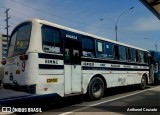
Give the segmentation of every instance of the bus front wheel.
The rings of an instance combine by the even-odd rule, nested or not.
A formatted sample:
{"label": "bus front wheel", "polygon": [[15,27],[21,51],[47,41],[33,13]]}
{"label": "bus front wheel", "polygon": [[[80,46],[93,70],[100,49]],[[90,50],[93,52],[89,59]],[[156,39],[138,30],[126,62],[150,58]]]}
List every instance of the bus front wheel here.
{"label": "bus front wheel", "polygon": [[147,82],[146,77],[143,75],[141,79],[140,89],[142,89],[142,90],[146,88]]}
{"label": "bus front wheel", "polygon": [[96,77],[92,79],[91,80],[88,87],[88,92],[87,92],[89,99],[93,100],[97,100],[101,98],[103,96],[104,92],[104,83],[102,79],[98,77]]}

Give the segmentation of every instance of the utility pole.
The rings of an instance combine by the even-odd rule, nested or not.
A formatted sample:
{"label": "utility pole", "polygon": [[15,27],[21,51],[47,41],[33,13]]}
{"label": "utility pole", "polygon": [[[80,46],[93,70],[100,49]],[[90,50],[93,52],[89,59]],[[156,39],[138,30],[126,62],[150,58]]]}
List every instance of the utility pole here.
{"label": "utility pole", "polygon": [[156,52],[158,48],[157,47],[157,43],[155,43],[155,44]]}
{"label": "utility pole", "polygon": [[132,7],[128,9],[121,13],[118,17],[116,21],[114,19],[110,18],[100,19],[100,21],[102,21],[108,19],[112,21],[113,21],[113,22],[115,25],[115,29],[116,37],[116,41],[118,41],[118,34],[117,36],[118,30],[118,23],[121,16],[130,10],[131,10],[135,7]]}
{"label": "utility pole", "polygon": [[9,33],[8,35],[10,25],[8,25],[8,20],[12,17],[8,17],[8,11],[11,9],[9,8],[5,10],[7,11],[3,12],[6,13],[6,17],[5,22],[6,20],[6,25],[5,29],[7,30],[7,53],[8,51],[8,45],[9,37]]}

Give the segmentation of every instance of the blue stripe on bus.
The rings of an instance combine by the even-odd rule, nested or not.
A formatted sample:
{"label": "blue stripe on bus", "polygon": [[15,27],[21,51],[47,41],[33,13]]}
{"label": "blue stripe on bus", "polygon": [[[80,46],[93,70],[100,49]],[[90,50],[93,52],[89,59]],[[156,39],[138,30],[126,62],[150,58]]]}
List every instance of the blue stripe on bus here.
{"label": "blue stripe on bus", "polygon": [[109,60],[105,59],[106,60],[102,59],[97,59],[93,58],[95,59],[91,58],[84,58],[80,59],[83,61],[90,62],[105,63],[114,64],[118,64],[131,65],[144,66],[149,66],[149,64],[145,64],[130,62],[125,62],[113,60]]}
{"label": "blue stripe on bus", "polygon": [[82,70],[107,70],[120,71],[149,71],[149,69],[140,69],[136,68],[138,69],[134,68],[117,68],[103,67],[90,67],[82,66]]}
{"label": "blue stripe on bus", "polygon": [[38,53],[38,58],[51,59],[59,59],[63,60],[63,56],[51,54]]}
{"label": "blue stripe on bus", "polygon": [[[94,67],[82,66],[82,70],[107,70],[122,71],[149,71],[149,69],[145,69],[135,68],[118,68],[104,67]],[[39,64],[39,69],[64,69],[64,65],[53,65],[43,64]]]}
{"label": "blue stripe on bus", "polygon": [[39,69],[64,69],[64,65],[55,65],[43,64],[39,64]]}
{"label": "blue stripe on bus", "polygon": [[[131,65],[144,66],[149,66],[149,64],[138,63],[134,62],[128,62],[113,60],[109,60],[105,59],[104,61],[104,59],[92,58],[81,58],[81,61],[92,62],[102,63],[117,64]],[[59,55],[49,54],[39,53],[38,56],[38,58],[49,59],[59,59],[63,60],[64,58],[64,57]]]}

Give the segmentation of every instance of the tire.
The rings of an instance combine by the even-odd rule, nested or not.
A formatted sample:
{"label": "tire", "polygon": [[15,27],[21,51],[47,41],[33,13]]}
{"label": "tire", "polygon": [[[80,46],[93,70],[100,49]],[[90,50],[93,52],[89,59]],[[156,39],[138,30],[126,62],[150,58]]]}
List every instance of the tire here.
{"label": "tire", "polygon": [[146,88],[147,82],[146,77],[143,75],[141,80],[140,89],[143,90]]}
{"label": "tire", "polygon": [[92,79],[91,80],[88,87],[88,92],[87,93],[90,100],[97,100],[101,98],[103,96],[104,92],[104,83],[102,79],[98,77],[96,77]]}

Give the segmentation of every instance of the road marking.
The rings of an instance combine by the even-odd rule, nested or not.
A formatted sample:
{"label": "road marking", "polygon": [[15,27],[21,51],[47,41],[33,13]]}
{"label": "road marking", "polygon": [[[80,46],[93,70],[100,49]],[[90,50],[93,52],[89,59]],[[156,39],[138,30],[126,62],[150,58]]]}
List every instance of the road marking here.
{"label": "road marking", "polygon": [[13,112],[0,112],[0,115],[4,115],[13,114]]}
{"label": "road marking", "polygon": [[96,106],[102,104],[106,103],[120,99],[131,96],[141,93],[147,91],[155,89],[160,88],[160,86],[159,86],[157,87],[156,87],[148,89],[134,93],[120,97],[109,100],[97,103],[90,105],[89,105],[86,107],[81,108],[73,110],[74,111],[66,112],[58,115],[65,115],[73,113],[79,111],[86,109],[90,107]]}

